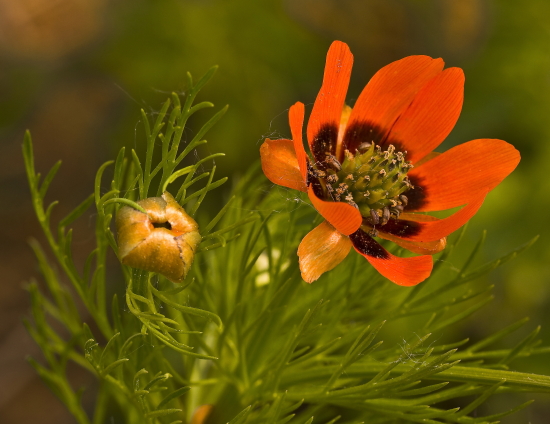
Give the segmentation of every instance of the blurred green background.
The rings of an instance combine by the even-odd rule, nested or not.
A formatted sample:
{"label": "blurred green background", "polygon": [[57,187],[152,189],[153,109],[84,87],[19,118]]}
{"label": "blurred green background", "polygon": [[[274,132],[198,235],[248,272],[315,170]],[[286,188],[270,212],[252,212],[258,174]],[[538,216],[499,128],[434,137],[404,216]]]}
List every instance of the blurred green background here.
{"label": "blurred green background", "polygon": [[[534,248],[487,276],[496,286],[496,300],[472,318],[453,338],[468,337],[475,339],[526,316],[533,318],[529,330],[542,323],[542,338],[550,343],[550,252],[549,235],[550,181],[548,177],[550,146],[550,5],[547,0],[507,1],[483,0],[83,0],[0,0],[0,175],[1,181],[0,270],[3,280],[0,291],[0,423],[71,423],[71,418],[37,378],[22,358],[38,352],[20,322],[29,305],[23,282],[38,274],[26,239],[39,233],[28,194],[20,148],[25,128],[32,130],[38,171],[45,172],[59,158],[64,163],[51,190],[51,199],[61,200],[57,216],[62,216],[91,192],[96,168],[124,146],[141,148],[140,108],[154,114],[171,91],[184,92],[185,71],[190,71],[197,79],[215,63],[221,67],[212,82],[201,92],[199,100],[213,101],[216,110],[229,103],[229,112],[208,135],[209,145],[198,154],[224,152],[228,155],[217,162],[219,175],[236,176],[258,159],[258,148],[265,137],[288,137],[287,108],[298,100],[311,107],[321,83],[326,50],[334,38],[347,42],[356,58],[347,102],[352,104],[374,72],[389,62],[414,53],[442,57],[449,66],[461,66],[466,72],[465,102],[460,121],[439,151],[475,138],[501,138],[515,145],[523,155],[518,169],[488,197],[482,209],[472,221],[466,238],[471,247],[483,229],[489,230],[482,256],[487,260],[496,259],[539,233],[541,237]],[[75,257],[86,251],[93,229],[92,221],[83,220],[76,229]],[[525,419],[535,423],[544,421],[546,396],[529,409]],[[516,363],[521,370],[550,373],[544,358]],[[210,116],[208,112],[200,112],[187,131],[190,136]],[[75,373],[75,382],[87,382],[89,377]]]}

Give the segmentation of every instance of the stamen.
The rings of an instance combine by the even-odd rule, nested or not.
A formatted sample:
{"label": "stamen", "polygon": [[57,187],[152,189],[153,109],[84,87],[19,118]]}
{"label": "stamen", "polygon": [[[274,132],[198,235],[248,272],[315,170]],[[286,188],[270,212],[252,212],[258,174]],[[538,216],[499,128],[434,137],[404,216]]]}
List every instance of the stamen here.
{"label": "stamen", "polygon": [[326,179],[326,181],[330,184],[336,183],[338,181],[338,177],[337,174],[330,174]]}
{"label": "stamen", "polygon": [[408,204],[408,198],[405,194],[412,186],[406,172],[414,166],[410,162],[406,162],[406,152],[396,150],[396,146],[392,144],[388,145],[384,151],[380,145],[369,140],[361,143],[352,154],[349,150],[344,150],[344,159],[341,163],[332,153],[326,152],[324,161],[320,169],[310,173],[326,183],[326,193],[332,200],[346,202],[359,209],[362,217],[373,225],[386,225],[390,219],[397,219]]}
{"label": "stamen", "polygon": [[389,220],[391,215],[390,210],[386,207],[384,207],[382,216],[381,225],[386,225],[386,224]]}
{"label": "stamen", "polygon": [[358,146],[357,150],[361,152],[368,150],[371,145],[371,143],[367,142],[363,142]]}
{"label": "stamen", "polygon": [[325,163],[335,170],[339,172],[341,168],[341,164],[340,163],[335,156],[329,153],[326,153]]}
{"label": "stamen", "polygon": [[370,210],[371,220],[375,226],[376,225],[379,224],[379,216],[377,212],[374,210],[372,209]]}

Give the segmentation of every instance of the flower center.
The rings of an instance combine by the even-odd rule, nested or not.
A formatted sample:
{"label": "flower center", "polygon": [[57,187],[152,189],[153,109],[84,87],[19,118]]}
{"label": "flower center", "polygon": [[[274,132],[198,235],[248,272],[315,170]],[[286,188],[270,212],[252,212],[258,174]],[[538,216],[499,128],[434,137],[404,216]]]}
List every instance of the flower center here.
{"label": "flower center", "polygon": [[382,151],[381,147],[373,143],[362,143],[355,155],[346,150],[344,161],[340,164],[334,156],[327,154],[324,170],[312,170],[312,173],[325,183],[325,187],[328,197],[336,201],[346,202],[358,208],[362,216],[372,225],[385,225],[392,216],[398,218],[408,202],[408,198],[403,194],[413,187],[406,174],[414,166],[409,162],[405,161],[406,152],[396,152],[394,145],[389,145],[386,151]]}

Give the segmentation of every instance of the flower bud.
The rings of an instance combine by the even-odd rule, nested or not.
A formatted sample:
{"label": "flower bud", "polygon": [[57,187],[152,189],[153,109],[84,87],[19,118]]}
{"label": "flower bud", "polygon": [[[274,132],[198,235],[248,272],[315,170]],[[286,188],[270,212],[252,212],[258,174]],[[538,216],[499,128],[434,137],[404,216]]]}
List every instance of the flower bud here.
{"label": "flower bud", "polygon": [[116,219],[119,253],[119,257],[122,263],[131,267],[162,274],[172,282],[179,283],[183,281],[191,267],[196,249],[201,239],[197,224],[175,200],[170,193],[164,192],[162,197],[148,198],[137,202],[147,213],[143,213],[129,206],[124,206],[118,211]]}

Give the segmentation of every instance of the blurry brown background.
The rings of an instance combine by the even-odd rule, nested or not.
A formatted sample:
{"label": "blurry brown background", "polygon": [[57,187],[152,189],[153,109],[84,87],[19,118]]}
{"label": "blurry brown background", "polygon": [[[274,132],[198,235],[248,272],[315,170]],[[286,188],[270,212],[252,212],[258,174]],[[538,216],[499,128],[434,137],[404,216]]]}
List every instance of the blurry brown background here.
{"label": "blurry brown background", "polygon": [[[286,109],[298,99],[310,105],[320,85],[326,50],[333,39],[347,42],[356,57],[348,99],[352,104],[371,75],[381,66],[409,54],[426,54],[444,59],[448,66],[460,66],[466,71],[466,98],[462,116],[443,148],[476,138],[502,138],[514,144],[523,154],[519,169],[491,194],[470,226],[469,239],[472,244],[484,227],[490,232],[483,254],[490,261],[540,233],[542,237],[533,249],[487,277],[495,282],[497,299],[461,330],[476,339],[527,315],[543,326],[542,337],[550,343],[550,269],[550,230],[547,216],[550,205],[550,180],[547,176],[550,141],[550,3],[545,0],[511,1],[483,0],[159,0],[0,0],[0,241],[0,422],[6,424],[39,422],[43,424],[73,422],[61,404],[38,379],[23,357],[40,355],[22,326],[22,318],[28,315],[29,300],[23,282],[39,277],[27,239],[40,236],[28,194],[21,153],[23,131],[30,128],[34,141],[37,169],[44,173],[60,158],[64,162],[48,198],[60,200],[56,217],[62,216],[91,192],[96,168],[124,146],[139,148],[139,109],[154,112],[170,92],[184,90],[184,74],[189,70],[197,79],[213,64],[221,65],[217,75],[201,94],[201,100],[213,101],[218,109],[230,103],[229,113],[209,134],[208,152],[224,151],[228,156],[217,163],[221,174],[232,175],[258,158],[259,143],[265,136],[288,136]],[[92,221],[83,219],[76,227],[75,257],[81,260],[93,231]],[[548,396],[529,408],[522,422],[543,423]],[[524,371],[550,372],[544,357],[515,364]],[[74,381],[89,382],[89,376],[74,373]],[[192,122],[188,135],[201,124],[201,117]]]}

